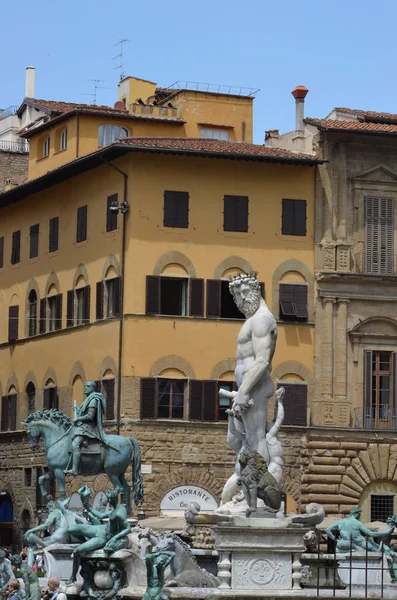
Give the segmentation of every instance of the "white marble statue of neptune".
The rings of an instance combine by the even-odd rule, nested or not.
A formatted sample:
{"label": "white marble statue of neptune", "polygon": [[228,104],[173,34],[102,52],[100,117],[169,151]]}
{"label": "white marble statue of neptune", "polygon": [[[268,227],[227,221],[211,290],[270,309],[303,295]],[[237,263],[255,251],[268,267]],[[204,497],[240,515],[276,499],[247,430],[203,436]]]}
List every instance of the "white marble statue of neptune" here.
{"label": "white marble statue of neptune", "polygon": [[[274,387],[271,375],[272,363],[277,337],[277,325],[274,317],[261,296],[260,285],[254,273],[235,276],[230,282],[229,289],[239,310],[245,315],[246,320],[239,333],[238,339],[235,374],[238,392],[220,391],[220,395],[233,397],[233,406],[229,413],[229,422],[227,442],[236,455],[236,470],[226,483],[222,495],[222,504],[229,502],[238,490],[237,480],[239,472],[238,457],[243,446],[247,445],[262,456],[270,468],[273,461],[281,457],[272,456],[277,448],[273,443],[267,444],[267,415],[268,403],[274,392]],[[277,430],[273,432],[276,437],[283,417],[280,410]],[[281,480],[282,462],[277,472]],[[269,454],[270,445],[273,451]],[[268,435],[273,434],[270,429]]]}

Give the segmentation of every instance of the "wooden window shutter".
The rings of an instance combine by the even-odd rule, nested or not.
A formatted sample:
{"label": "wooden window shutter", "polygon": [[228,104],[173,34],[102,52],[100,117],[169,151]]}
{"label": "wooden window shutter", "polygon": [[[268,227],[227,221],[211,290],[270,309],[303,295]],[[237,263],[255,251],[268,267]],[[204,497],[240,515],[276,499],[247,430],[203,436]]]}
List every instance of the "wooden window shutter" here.
{"label": "wooden window shutter", "polygon": [[189,283],[189,315],[197,317],[204,317],[204,279],[190,278]]}
{"label": "wooden window shutter", "polygon": [[13,232],[12,237],[12,247],[11,260],[11,264],[16,264],[20,262],[20,244],[21,234],[20,230]]}
{"label": "wooden window shutter", "polygon": [[163,209],[164,213],[163,218],[163,223],[164,227],[175,227],[176,221],[177,223],[176,206],[175,196],[172,191],[164,190],[164,204]]}
{"label": "wooden window shutter", "polygon": [[8,341],[11,342],[18,340],[18,334],[19,312],[19,305],[9,306],[9,318],[8,337]]}
{"label": "wooden window shutter", "polygon": [[74,290],[69,290],[67,293],[67,315],[66,326],[69,327],[73,327],[74,323]]}
{"label": "wooden window shutter", "polygon": [[45,409],[49,409],[50,407],[50,389],[52,388],[44,388],[43,391],[43,408]]}
{"label": "wooden window shutter", "polygon": [[176,192],[177,221],[177,227],[182,228],[188,228],[189,206],[189,192]]}
{"label": "wooden window shutter", "polygon": [[294,204],[294,235],[302,236],[306,236],[307,230],[306,224],[306,220],[307,204],[305,200],[293,200]]}
{"label": "wooden window shutter", "polygon": [[187,192],[164,190],[164,210],[163,223],[164,227],[184,228],[188,228],[189,204],[189,193]]}
{"label": "wooden window shutter", "polygon": [[203,381],[199,380],[189,380],[189,420],[202,421],[203,419]]}
{"label": "wooden window shutter", "polygon": [[297,284],[292,286],[293,288],[294,305],[295,309],[295,313],[298,318],[307,319],[308,317],[308,307],[307,303],[308,291],[308,286],[304,284]]}
{"label": "wooden window shutter", "polygon": [[87,204],[78,208],[77,213],[77,225],[76,238],[76,242],[81,242],[87,240]]}
{"label": "wooden window shutter", "polygon": [[148,275],[146,278],[146,315],[156,314],[160,313],[160,276],[152,276]]}
{"label": "wooden window shutter", "polygon": [[364,206],[365,238],[365,272],[375,274],[394,274],[394,203],[393,198],[366,197]]}
{"label": "wooden window shutter", "polygon": [[393,238],[394,234],[393,217],[393,198],[381,198],[380,211],[380,222],[381,224],[379,240],[380,244],[380,274],[393,274],[394,270],[394,249]]}
{"label": "wooden window shutter", "polygon": [[88,285],[83,288],[83,323],[89,323],[90,321],[90,286]]}
{"label": "wooden window shutter", "polygon": [[49,252],[53,252],[57,250],[58,250],[59,244],[59,217],[55,217],[50,219],[49,226]]}
{"label": "wooden window shutter", "polygon": [[30,249],[29,258],[34,258],[38,256],[39,242],[39,224],[36,224],[30,227]]}
{"label": "wooden window shutter", "polygon": [[225,195],[224,198],[224,231],[236,231],[236,197],[234,196]]}
{"label": "wooden window shutter", "polygon": [[293,235],[294,229],[294,219],[293,200],[283,199],[282,202],[282,235]]}
{"label": "wooden window shutter", "polygon": [[294,400],[292,420],[293,420],[293,425],[303,426],[307,426],[307,385],[303,384],[294,384]]}
{"label": "wooden window shutter", "polygon": [[140,383],[140,392],[141,415],[141,419],[148,419],[156,417],[156,378],[141,378]]}
{"label": "wooden window shutter", "polygon": [[117,229],[117,222],[118,212],[109,210],[112,204],[118,202],[118,194],[114,194],[107,197],[107,202],[106,225],[106,231],[112,231]]}
{"label": "wooden window shutter", "polygon": [[57,294],[55,298],[56,307],[55,310],[55,330],[59,330],[62,329],[62,294]]}
{"label": "wooden window shutter", "polygon": [[9,427],[9,405],[8,396],[4,396],[2,397],[1,410],[1,431],[7,431]]}
{"label": "wooden window shutter", "polygon": [[120,316],[121,312],[121,295],[122,291],[121,286],[121,277],[116,277],[118,278],[114,278],[114,316],[116,317]]}
{"label": "wooden window shutter", "polygon": [[16,428],[17,410],[17,394],[10,394],[9,396],[8,394],[9,412],[9,424],[10,430],[15,431],[17,427]]}
{"label": "wooden window shutter", "polygon": [[99,281],[96,285],[96,320],[100,320],[103,319],[104,313],[104,308],[103,304],[104,296],[104,283],[103,281]]}
{"label": "wooden window shutter", "polygon": [[106,403],[106,411],[105,416],[106,420],[113,420],[115,413],[115,379],[102,379],[102,384],[104,391],[104,395]]}
{"label": "wooden window shutter", "polygon": [[280,312],[285,316],[295,316],[294,295],[294,285],[290,284],[285,284],[279,283],[279,294]]}
{"label": "wooden window shutter", "polygon": [[364,350],[364,413],[363,426],[366,428],[371,428],[372,424],[372,392],[373,394],[372,385],[372,370],[373,354],[371,350]]}
{"label": "wooden window shutter", "polygon": [[102,393],[102,382],[101,380],[97,380],[93,383],[95,383],[95,391],[99,393]]}
{"label": "wooden window shutter", "polygon": [[218,386],[218,382],[214,380],[207,380],[203,382],[203,421],[210,421],[212,422],[217,420]]}
{"label": "wooden window shutter", "polygon": [[236,196],[236,231],[241,232],[248,232],[248,197],[240,196]]}
{"label": "wooden window shutter", "polygon": [[4,266],[4,236],[0,237],[0,268],[3,268]]}
{"label": "wooden window shutter", "polygon": [[206,316],[210,318],[219,318],[221,313],[221,280],[206,280]]}
{"label": "wooden window shutter", "polygon": [[46,314],[47,302],[46,298],[44,298],[40,300],[40,304],[39,325],[39,333],[42,333],[41,334],[46,332]]}

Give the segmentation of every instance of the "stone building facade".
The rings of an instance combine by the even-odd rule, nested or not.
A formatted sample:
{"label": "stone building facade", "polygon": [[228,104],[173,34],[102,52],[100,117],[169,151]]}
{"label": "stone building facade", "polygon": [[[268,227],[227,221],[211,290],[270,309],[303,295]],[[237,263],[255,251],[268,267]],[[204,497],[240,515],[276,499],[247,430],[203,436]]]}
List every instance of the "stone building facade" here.
{"label": "stone building facade", "polygon": [[326,161],[318,167],[316,185],[315,263],[315,336],[314,395],[306,444],[303,452],[302,503],[314,501],[323,503],[329,514],[346,514],[352,506],[360,504],[364,511],[364,520],[384,520],[390,514],[397,512],[397,483],[395,478],[397,431],[397,227],[397,115],[339,108],[323,119],[297,119],[296,132],[280,136],[274,131],[267,134],[267,144],[272,147],[301,148]]}
{"label": "stone building facade", "polygon": [[27,179],[28,173],[28,152],[4,150],[0,147],[0,193],[6,190],[6,189],[22,183]]}

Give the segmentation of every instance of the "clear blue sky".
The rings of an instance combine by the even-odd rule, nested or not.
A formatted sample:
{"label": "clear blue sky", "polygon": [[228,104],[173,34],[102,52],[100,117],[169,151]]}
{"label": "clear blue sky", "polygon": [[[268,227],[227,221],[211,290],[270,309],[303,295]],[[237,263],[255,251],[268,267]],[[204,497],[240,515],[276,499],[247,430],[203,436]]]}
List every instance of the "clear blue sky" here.
{"label": "clear blue sky", "polygon": [[89,79],[102,79],[108,89],[98,90],[97,104],[112,104],[117,98],[118,71],[114,69],[117,62],[110,59],[119,52],[113,45],[118,39],[126,37],[131,41],[125,46],[124,74],[150,79],[161,85],[169,85],[178,79],[261,88],[254,103],[254,141],[262,144],[264,129],[277,128],[286,132],[294,127],[294,102],[290,92],[298,83],[309,87],[305,112],[307,116],[325,116],[335,105],[397,113],[396,42],[397,0],[172,0],[69,0],[65,2],[43,0],[3,2],[1,9],[1,71],[0,104],[1,108],[20,103],[24,95],[26,65],[36,66],[36,97],[50,99],[90,103],[93,84]]}

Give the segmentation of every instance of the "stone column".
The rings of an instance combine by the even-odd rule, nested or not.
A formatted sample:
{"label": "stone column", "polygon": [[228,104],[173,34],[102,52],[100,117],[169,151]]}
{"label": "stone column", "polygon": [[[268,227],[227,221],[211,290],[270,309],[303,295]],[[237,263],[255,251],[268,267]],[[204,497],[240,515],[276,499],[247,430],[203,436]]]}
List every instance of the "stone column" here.
{"label": "stone column", "polygon": [[346,240],[346,218],[348,198],[347,197],[348,192],[347,183],[347,148],[346,144],[341,143],[338,145],[339,155],[339,159],[337,179],[337,208],[338,206],[337,215],[337,241],[343,244]]}
{"label": "stone column", "polygon": [[335,334],[335,362],[334,369],[335,373],[334,384],[334,392],[336,397],[345,400],[347,396],[347,305],[350,300],[341,298],[343,299],[338,299],[337,306],[337,314]]}
{"label": "stone column", "polygon": [[321,368],[322,396],[324,398],[330,399],[333,394],[333,310],[335,299],[331,298],[323,298],[322,325],[321,331],[322,339]]}

